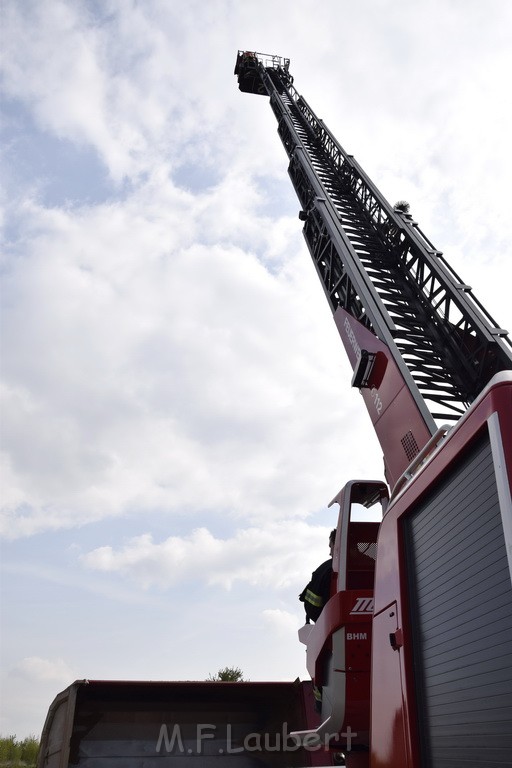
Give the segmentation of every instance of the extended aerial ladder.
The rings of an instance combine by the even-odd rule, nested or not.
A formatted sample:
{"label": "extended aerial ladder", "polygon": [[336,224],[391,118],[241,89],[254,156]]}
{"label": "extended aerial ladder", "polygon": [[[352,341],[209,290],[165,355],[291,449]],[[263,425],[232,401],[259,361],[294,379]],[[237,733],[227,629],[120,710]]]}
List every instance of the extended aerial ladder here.
{"label": "extended aerial ladder", "polygon": [[[300,202],[304,236],[354,372],[352,383],[363,396],[383,452],[387,486],[377,481],[349,483],[334,500],[340,507],[333,564],[334,580],[332,595],[315,626],[306,625],[298,634],[307,647],[307,669],[322,692],[321,725],[297,735],[305,739],[351,736],[345,760],[356,768],[432,768],[512,766],[512,347],[506,330],[501,329],[414,221],[405,202],[390,205],[355,160],[343,148],[293,85],[288,59],[239,50],[235,67],[240,91],[268,96],[289,161],[288,171]],[[354,523],[350,512],[354,503],[368,507],[380,502],[384,513],[382,524]]]}
{"label": "extended aerial ladder", "polygon": [[[289,174],[302,208],[299,215],[304,222],[303,233],[355,373],[353,384],[361,388],[383,450],[387,477],[391,487],[436,431],[438,422],[450,424],[459,419],[497,371],[512,369],[512,350],[506,330],[500,328],[413,220],[406,205],[390,205],[353,157],[347,153],[295,88],[289,70],[289,59],[239,51],[235,69],[241,91],[268,95],[278,123],[278,132],[290,160]],[[354,321],[369,331],[362,349],[354,336]],[[385,388],[391,377],[386,365],[398,373],[389,393]]]}

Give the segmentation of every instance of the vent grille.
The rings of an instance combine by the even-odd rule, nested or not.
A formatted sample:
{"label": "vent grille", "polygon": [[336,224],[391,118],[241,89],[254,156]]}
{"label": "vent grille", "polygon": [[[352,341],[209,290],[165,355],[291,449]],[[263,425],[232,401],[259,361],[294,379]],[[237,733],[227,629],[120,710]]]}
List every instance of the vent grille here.
{"label": "vent grille", "polygon": [[419,452],[419,448],[415,439],[411,431],[409,431],[402,437],[401,442],[407,457],[410,462],[417,456]]}
{"label": "vent grille", "polygon": [[374,542],[357,542],[357,548],[360,553],[365,555],[373,560],[376,560],[377,552],[377,544]]}

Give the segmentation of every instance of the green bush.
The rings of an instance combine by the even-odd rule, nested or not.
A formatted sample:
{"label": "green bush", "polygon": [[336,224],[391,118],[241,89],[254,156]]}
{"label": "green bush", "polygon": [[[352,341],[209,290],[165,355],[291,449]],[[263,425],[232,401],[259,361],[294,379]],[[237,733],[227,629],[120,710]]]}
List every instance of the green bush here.
{"label": "green bush", "polygon": [[32,735],[22,740],[18,740],[14,734],[8,737],[0,737],[0,768],[35,768],[39,746],[39,740]]}

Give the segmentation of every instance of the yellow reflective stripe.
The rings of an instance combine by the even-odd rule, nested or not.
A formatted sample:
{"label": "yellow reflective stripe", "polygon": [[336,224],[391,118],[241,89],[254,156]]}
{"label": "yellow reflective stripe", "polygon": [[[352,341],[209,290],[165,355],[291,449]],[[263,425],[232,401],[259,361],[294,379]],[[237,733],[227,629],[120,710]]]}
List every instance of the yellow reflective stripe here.
{"label": "yellow reflective stripe", "polygon": [[322,693],[316,685],[313,686],[314,697],[316,701],[322,701]]}
{"label": "yellow reflective stripe", "polygon": [[307,589],[305,595],[305,600],[311,604],[316,607],[322,607],[324,601],[323,601],[322,597],[311,591],[312,590]]}

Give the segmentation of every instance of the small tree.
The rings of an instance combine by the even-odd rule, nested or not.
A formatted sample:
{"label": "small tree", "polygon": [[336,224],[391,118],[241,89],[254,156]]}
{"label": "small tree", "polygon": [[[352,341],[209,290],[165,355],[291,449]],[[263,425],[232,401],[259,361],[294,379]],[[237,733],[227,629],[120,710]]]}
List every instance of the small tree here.
{"label": "small tree", "polygon": [[244,682],[243,674],[242,670],[237,667],[225,667],[220,669],[215,675],[209,675],[207,679],[209,681]]}
{"label": "small tree", "polygon": [[28,766],[34,766],[36,765],[39,748],[39,740],[35,736],[31,735],[23,740],[21,743],[21,760]]}

